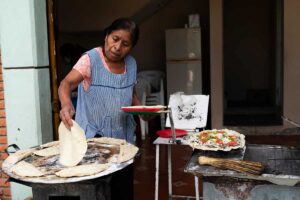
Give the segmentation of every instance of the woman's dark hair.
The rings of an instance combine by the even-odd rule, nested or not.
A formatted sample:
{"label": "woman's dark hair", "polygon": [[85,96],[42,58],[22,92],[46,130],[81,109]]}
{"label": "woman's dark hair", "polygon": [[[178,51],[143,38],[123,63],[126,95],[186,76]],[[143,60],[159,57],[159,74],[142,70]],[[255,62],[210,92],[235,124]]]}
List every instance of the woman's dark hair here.
{"label": "woman's dark hair", "polygon": [[104,30],[105,36],[106,36],[113,32],[113,31],[120,30],[126,30],[130,32],[131,33],[132,45],[133,46],[135,46],[137,43],[139,36],[139,28],[134,21],[128,18],[119,18],[114,21],[113,21],[111,25]]}

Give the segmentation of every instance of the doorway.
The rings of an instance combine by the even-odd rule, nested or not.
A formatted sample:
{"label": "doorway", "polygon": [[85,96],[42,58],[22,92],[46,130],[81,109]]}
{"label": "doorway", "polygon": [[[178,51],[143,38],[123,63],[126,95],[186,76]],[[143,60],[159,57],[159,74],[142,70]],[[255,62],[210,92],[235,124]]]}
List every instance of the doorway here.
{"label": "doorway", "polygon": [[282,34],[283,30],[282,19],[283,13],[282,0],[223,0],[223,31],[224,81],[224,91],[223,95],[224,101],[224,125],[231,126],[237,126],[278,125],[282,124],[281,116],[282,114]]}

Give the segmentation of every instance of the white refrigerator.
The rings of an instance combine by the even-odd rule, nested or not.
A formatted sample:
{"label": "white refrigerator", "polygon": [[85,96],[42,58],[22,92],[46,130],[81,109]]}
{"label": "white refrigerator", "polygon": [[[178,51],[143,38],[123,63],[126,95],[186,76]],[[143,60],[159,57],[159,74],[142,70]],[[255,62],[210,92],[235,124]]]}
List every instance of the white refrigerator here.
{"label": "white refrigerator", "polygon": [[195,94],[202,94],[202,76],[201,53],[201,28],[183,28],[181,29],[170,29],[166,30],[166,62],[167,68],[166,72],[167,76],[167,97],[176,92],[183,92],[188,95]]}

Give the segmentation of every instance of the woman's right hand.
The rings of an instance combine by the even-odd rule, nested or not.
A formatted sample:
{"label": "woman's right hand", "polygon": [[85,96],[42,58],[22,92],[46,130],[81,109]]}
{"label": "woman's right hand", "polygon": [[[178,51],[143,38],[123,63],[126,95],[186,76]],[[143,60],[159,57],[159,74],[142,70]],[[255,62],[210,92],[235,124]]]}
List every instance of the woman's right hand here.
{"label": "woman's right hand", "polygon": [[59,97],[61,104],[60,117],[65,126],[70,130],[72,125],[73,125],[72,120],[73,115],[74,117],[75,111],[75,110],[71,100],[71,91],[73,91],[83,79],[83,77],[77,70],[73,69],[69,73],[61,82],[58,91]]}
{"label": "woman's right hand", "polygon": [[67,104],[62,106],[62,109],[60,111],[60,117],[62,121],[66,127],[66,128],[70,130],[73,124],[72,121],[72,117],[74,116],[75,112],[75,110],[72,104],[73,103],[69,103]]}

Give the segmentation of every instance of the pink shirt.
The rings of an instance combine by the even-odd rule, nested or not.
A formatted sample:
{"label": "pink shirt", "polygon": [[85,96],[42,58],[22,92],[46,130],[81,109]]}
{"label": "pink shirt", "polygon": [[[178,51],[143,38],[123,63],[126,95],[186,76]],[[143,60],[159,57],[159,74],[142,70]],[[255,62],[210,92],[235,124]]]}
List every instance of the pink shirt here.
{"label": "pink shirt", "polygon": [[[91,84],[91,65],[89,56],[86,54],[80,57],[80,58],[74,66],[73,69],[77,70],[83,77],[84,78],[83,83],[84,90],[87,91]],[[105,68],[110,72],[111,72],[106,62],[105,61],[101,46],[95,49],[98,51],[98,52],[102,62]],[[123,72],[126,73],[126,72],[127,71]]]}

